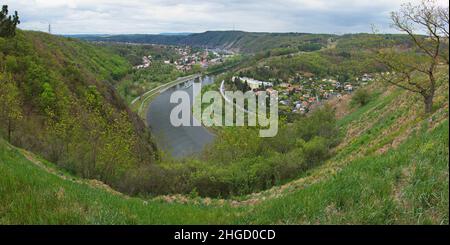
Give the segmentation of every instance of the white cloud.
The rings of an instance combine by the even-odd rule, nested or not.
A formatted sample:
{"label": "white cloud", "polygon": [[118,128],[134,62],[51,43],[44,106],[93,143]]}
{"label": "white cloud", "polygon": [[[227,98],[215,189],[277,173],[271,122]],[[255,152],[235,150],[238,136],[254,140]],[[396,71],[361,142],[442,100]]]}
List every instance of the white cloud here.
{"label": "white cloud", "polygon": [[[207,1],[195,0],[92,0],[5,0],[12,10],[18,10],[22,21],[20,28],[45,31],[50,22],[54,32],[67,34],[84,33],[148,33],[171,32],[200,32],[208,30],[228,30],[233,28],[250,31],[335,33],[362,32],[369,32],[371,24],[377,24],[383,31],[389,31],[389,12],[398,9],[404,0],[288,0],[211,0]],[[438,0],[444,4],[446,0]]]}

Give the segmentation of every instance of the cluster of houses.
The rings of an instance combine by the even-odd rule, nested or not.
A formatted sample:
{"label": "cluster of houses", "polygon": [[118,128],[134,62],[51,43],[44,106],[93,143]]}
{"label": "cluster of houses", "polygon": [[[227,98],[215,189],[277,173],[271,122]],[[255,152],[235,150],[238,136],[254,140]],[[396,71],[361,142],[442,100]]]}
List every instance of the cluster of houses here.
{"label": "cluster of houses", "polygon": [[150,67],[150,66],[152,62],[152,56],[150,55],[148,56],[144,56],[142,59],[142,64],[140,65],[135,66],[134,68],[137,69],[144,69]]}
{"label": "cluster of houses", "polygon": [[[178,59],[174,60],[164,60],[163,62],[166,64],[173,64],[177,70],[187,72],[192,70],[194,66],[198,66],[202,68],[206,68],[211,65],[218,64],[222,63],[226,58],[234,54],[229,51],[223,50],[210,50],[206,49],[197,51],[187,45],[186,47],[175,47],[175,50],[179,57]],[[138,65],[133,68],[137,69],[144,69],[150,67],[153,61],[152,55],[142,57],[142,64]]]}
{"label": "cluster of houses", "polygon": [[176,69],[182,71],[186,72],[192,70],[193,66],[197,64],[202,60],[203,56],[200,52],[193,52],[191,47],[178,47],[177,46],[176,51],[180,57],[178,60],[173,61],[167,60],[163,62],[167,64],[172,64],[176,66]]}
{"label": "cluster of houses", "polygon": [[176,49],[180,57],[178,60],[172,62],[170,61],[164,61],[167,63],[173,63],[178,70],[186,72],[192,70],[195,65],[199,65],[202,68],[206,68],[211,65],[222,63],[230,54],[227,52],[223,52],[216,50],[209,50],[207,49],[195,52],[193,50],[191,47],[179,47]]}
{"label": "cluster of houses", "polygon": [[242,77],[233,77],[233,82],[237,79],[244,83],[247,83],[250,88],[257,93],[264,92],[270,94],[277,90],[281,110],[285,110],[289,112],[305,114],[314,106],[325,100],[333,98],[340,98],[345,94],[351,93],[360,86],[365,86],[374,79],[373,75],[365,74],[360,77],[354,79],[350,82],[341,83],[336,79],[332,77],[322,79],[314,76],[306,78],[301,76],[298,76],[288,82],[280,82],[282,83],[260,81],[252,78]]}

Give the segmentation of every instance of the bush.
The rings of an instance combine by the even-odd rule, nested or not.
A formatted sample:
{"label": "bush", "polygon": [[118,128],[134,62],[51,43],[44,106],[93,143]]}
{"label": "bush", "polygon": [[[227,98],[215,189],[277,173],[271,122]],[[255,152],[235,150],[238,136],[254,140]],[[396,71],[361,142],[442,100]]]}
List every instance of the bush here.
{"label": "bush", "polygon": [[326,139],[322,137],[314,137],[313,139],[306,143],[305,144],[303,149],[305,159],[308,165],[311,166],[315,165],[327,159],[329,152],[328,144],[327,139]]}
{"label": "bush", "polygon": [[300,138],[306,141],[310,141],[312,139],[316,136],[319,136],[328,139],[329,146],[335,146],[338,141],[338,129],[336,125],[335,111],[331,107],[327,106],[323,108],[314,112],[310,116],[296,122],[295,125],[297,138]]}
{"label": "bush", "polygon": [[356,90],[356,91],[352,97],[352,102],[351,100],[352,105],[364,106],[365,105],[369,103],[371,99],[371,96],[367,89],[364,89],[363,88]]}

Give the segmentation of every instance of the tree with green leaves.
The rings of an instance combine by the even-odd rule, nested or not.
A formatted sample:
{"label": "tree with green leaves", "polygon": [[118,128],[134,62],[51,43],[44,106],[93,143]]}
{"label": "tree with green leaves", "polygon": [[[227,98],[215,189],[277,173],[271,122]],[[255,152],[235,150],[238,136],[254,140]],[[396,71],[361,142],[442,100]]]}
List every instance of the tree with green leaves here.
{"label": "tree with green leaves", "polygon": [[351,103],[355,105],[362,106],[363,106],[369,103],[371,98],[370,94],[368,90],[364,88],[358,88],[352,97],[352,99]]}
{"label": "tree with green leaves", "polygon": [[8,141],[11,142],[11,137],[15,127],[16,122],[22,118],[22,105],[21,100],[19,96],[19,90],[14,82],[9,79],[3,79],[0,75],[0,123],[4,125],[4,128],[6,128]]}
{"label": "tree with green leaves", "polygon": [[388,48],[383,48],[377,51],[377,58],[390,72],[382,73],[380,77],[385,82],[422,96],[425,106],[425,113],[432,113],[434,95],[437,88],[438,74],[439,69],[444,66],[448,71],[449,59],[449,55],[448,51],[449,47],[449,11],[448,7],[444,8],[432,0],[424,0],[418,5],[406,4],[402,6],[401,11],[391,13],[392,24],[396,29],[407,34],[412,41],[413,46],[406,50],[396,46]]}
{"label": "tree with green leaves", "polygon": [[7,5],[3,5],[1,10],[0,13],[0,37],[6,37],[4,38],[14,37],[16,33],[16,28],[18,24],[20,24],[19,16],[18,15],[17,11],[14,12],[14,15],[9,15],[8,17],[8,7]]}

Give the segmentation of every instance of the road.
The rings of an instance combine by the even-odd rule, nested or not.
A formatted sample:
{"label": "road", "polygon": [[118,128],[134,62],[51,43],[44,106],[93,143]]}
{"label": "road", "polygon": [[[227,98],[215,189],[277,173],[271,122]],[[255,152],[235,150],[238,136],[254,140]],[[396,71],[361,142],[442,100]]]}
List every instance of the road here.
{"label": "road", "polygon": [[201,74],[195,74],[184,77],[181,77],[173,81],[159,86],[151,90],[136,98],[131,102],[131,106],[132,106],[138,102],[138,101],[141,102],[138,110],[138,115],[142,116],[142,113],[154,96],[165,91],[165,90],[169,88],[185,82],[191,80],[201,77]]}

